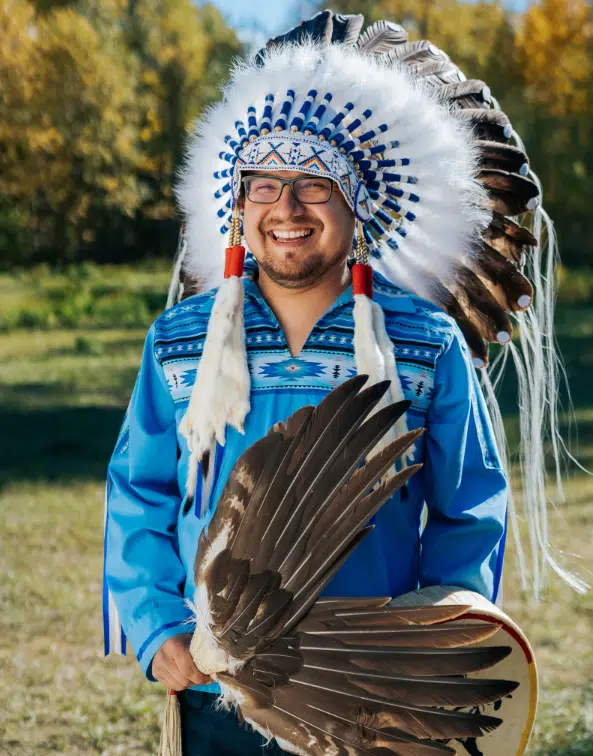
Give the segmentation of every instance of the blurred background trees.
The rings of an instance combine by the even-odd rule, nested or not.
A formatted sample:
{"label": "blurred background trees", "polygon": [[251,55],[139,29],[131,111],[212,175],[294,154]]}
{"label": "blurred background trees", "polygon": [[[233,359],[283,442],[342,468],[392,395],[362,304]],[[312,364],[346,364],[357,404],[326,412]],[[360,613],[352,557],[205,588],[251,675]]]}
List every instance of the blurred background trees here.
{"label": "blurred background trees", "polygon": [[[185,134],[193,119],[218,95],[233,56],[243,51],[236,35],[213,5],[179,0],[0,0],[0,267],[6,269],[47,260],[50,264],[83,261],[116,262],[156,256],[173,257],[178,225],[172,193],[174,174],[180,164]],[[334,0],[330,5],[335,11],[364,13],[367,24],[384,17],[404,23],[412,38],[427,38],[446,51],[469,76],[485,80],[523,138],[531,161],[543,184],[545,205],[557,225],[565,265],[593,267],[593,188],[590,180],[593,170],[593,13],[589,0],[540,0],[521,12],[512,11],[498,2],[443,0]]]}
{"label": "blurred background trees", "polygon": [[61,263],[88,260],[112,262],[173,253],[177,234],[172,188],[175,171],[181,160],[185,131],[204,106],[216,98],[232,57],[242,50],[237,38],[212,5],[196,7],[187,0],[104,0],[54,1],[0,0],[0,263],[4,268],[42,261]]}

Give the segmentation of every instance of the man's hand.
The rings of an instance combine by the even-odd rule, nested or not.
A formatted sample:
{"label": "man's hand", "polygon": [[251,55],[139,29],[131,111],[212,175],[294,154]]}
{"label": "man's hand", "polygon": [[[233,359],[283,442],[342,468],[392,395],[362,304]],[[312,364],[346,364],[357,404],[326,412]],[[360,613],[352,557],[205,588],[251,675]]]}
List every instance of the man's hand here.
{"label": "man's hand", "polygon": [[165,641],[155,654],[152,664],[152,675],[171,690],[180,691],[195,685],[205,685],[213,682],[211,678],[201,673],[197,668],[190,654],[189,649],[192,637],[192,633],[183,633],[174,636]]}

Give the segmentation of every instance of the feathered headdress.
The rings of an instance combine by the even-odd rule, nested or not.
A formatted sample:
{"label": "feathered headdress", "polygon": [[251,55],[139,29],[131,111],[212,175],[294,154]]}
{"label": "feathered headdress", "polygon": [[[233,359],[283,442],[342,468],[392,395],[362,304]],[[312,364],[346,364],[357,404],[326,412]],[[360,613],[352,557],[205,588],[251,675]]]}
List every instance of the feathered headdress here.
{"label": "feathered headdress", "polygon": [[[410,42],[402,26],[380,20],[361,33],[364,17],[336,15],[327,10],[270,42],[250,63],[238,63],[221,100],[199,121],[191,140],[177,195],[187,220],[168,305],[176,302],[176,281],[185,277],[207,288],[220,285],[192,397],[183,425],[192,454],[188,495],[193,494],[197,461],[207,455],[215,439],[224,444],[225,424],[240,428],[249,408],[249,381],[243,340],[240,227],[237,203],[241,170],[290,170],[329,176],[336,181],[359,223],[353,271],[356,365],[373,380],[392,379],[391,401],[403,398],[380,307],[371,301],[370,265],[391,281],[439,305],[455,318],[472,352],[476,367],[488,367],[488,342],[509,345],[482,376],[502,456],[506,457],[504,431],[494,389],[510,352],[517,367],[520,395],[522,460],[526,507],[531,532],[534,594],[539,595],[547,563],[580,591],[586,585],[560,567],[550,554],[547,532],[543,429],[548,419],[554,456],[558,460],[557,395],[558,364],[552,336],[554,241],[552,225],[540,204],[541,189],[519,139],[484,82],[467,79],[447,55],[427,41]],[[515,512],[511,506],[511,519],[525,585],[525,571]],[[542,272],[542,230],[549,246],[546,270]],[[521,350],[511,343],[513,325],[518,326]],[[531,231],[516,222],[531,214]],[[230,230],[231,238],[224,262],[225,237]],[[396,430],[405,432],[405,420]]]}
{"label": "feathered headdress", "polygon": [[[403,399],[392,347],[386,336],[382,309],[371,301],[371,257],[389,275],[398,258],[417,260],[447,281],[459,261],[470,255],[490,217],[484,206],[487,195],[474,176],[478,168],[468,125],[450,115],[434,97],[414,84],[404,71],[347,47],[333,46],[326,50],[307,41],[274,48],[261,62],[237,65],[221,102],[213,107],[196,127],[177,194],[186,217],[184,271],[202,280],[207,287],[219,286],[192,397],[182,426],[192,453],[188,494],[194,490],[197,462],[208,454],[214,439],[223,444],[226,423],[240,429],[249,408],[249,379],[244,351],[242,308],[240,225],[237,204],[242,170],[295,170],[333,178],[357,220],[358,230],[353,274],[355,334],[354,343],[357,370],[371,375],[371,381],[392,380],[391,394],[385,401]],[[224,251],[228,232],[232,232],[226,253],[226,272]],[[406,432],[403,420],[396,431]]]}

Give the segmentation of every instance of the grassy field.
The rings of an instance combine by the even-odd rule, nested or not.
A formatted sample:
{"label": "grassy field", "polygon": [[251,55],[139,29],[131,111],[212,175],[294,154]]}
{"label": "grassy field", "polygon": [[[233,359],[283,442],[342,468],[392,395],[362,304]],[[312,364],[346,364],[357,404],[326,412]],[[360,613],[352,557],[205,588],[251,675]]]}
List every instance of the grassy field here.
{"label": "grassy field", "polygon": [[[71,754],[154,754],[157,748],[163,699],[162,687],[144,681],[134,657],[102,659],[101,583],[104,470],[131,390],[139,360],[145,326],[33,330],[16,329],[0,334],[0,575],[0,755],[23,756],[56,752]],[[554,578],[546,601],[536,607],[520,592],[513,547],[510,543],[505,576],[505,609],[519,622],[533,642],[539,662],[542,693],[536,733],[529,753],[544,756],[583,756],[593,753],[593,596],[579,597]],[[583,463],[593,466],[593,396],[590,377],[593,360],[593,307],[584,304],[562,307],[558,319],[558,333],[572,384],[579,431],[578,454]],[[567,488],[567,501],[553,521],[554,544],[560,549],[585,555],[579,567],[592,570],[593,478],[575,474]],[[503,403],[512,423],[511,387]]]}

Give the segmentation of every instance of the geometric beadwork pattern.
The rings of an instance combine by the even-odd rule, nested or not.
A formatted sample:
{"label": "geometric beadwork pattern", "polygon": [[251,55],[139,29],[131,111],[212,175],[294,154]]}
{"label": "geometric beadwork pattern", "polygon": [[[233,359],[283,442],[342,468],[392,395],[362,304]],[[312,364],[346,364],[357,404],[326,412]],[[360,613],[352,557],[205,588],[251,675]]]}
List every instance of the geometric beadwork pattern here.
{"label": "geometric beadwork pattern", "polygon": [[233,197],[237,198],[240,187],[240,171],[245,170],[271,171],[282,170],[300,170],[309,174],[329,177],[337,182],[347,202],[360,221],[365,222],[372,218],[370,198],[363,181],[358,176],[351,162],[327,142],[320,142],[318,138],[300,134],[280,133],[258,137],[248,144],[238,153],[233,175]]}

